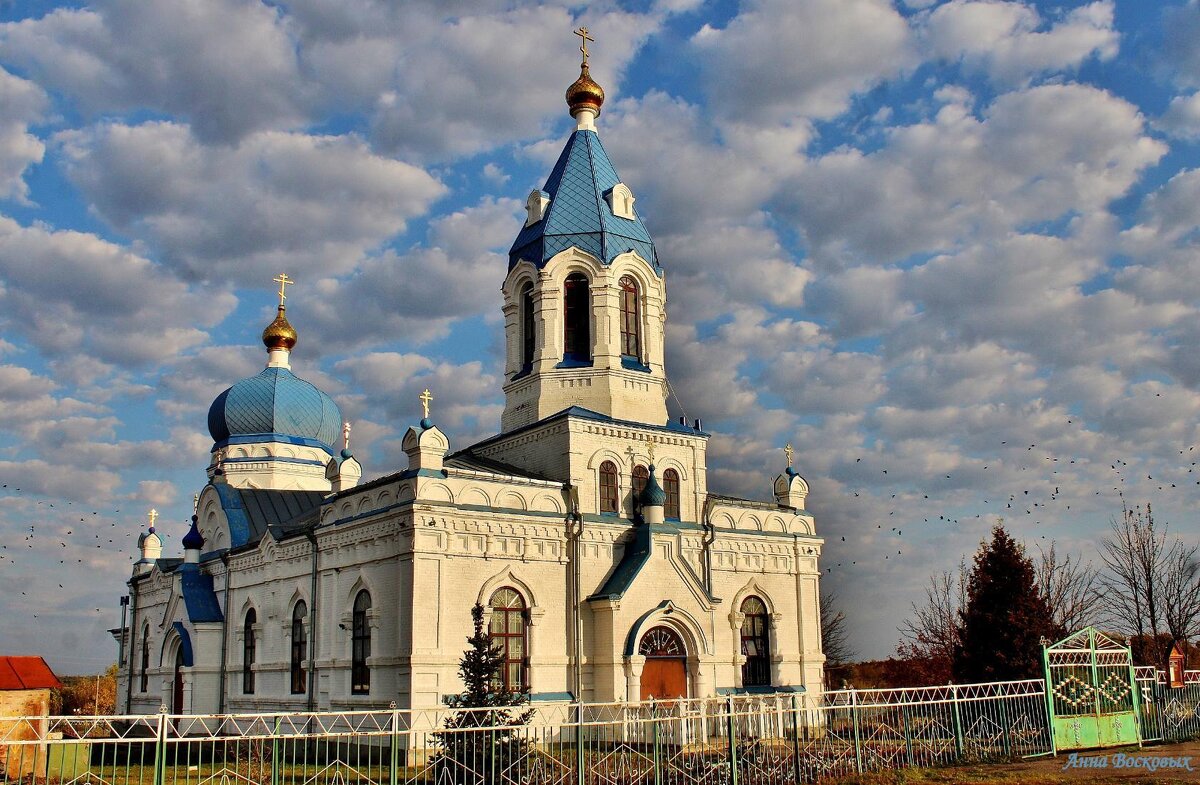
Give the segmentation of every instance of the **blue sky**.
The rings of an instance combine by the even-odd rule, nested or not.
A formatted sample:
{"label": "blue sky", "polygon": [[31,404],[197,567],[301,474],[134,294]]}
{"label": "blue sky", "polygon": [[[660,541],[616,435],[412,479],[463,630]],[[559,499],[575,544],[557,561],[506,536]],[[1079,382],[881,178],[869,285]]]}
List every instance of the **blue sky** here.
{"label": "blue sky", "polygon": [[60,672],[93,671],[116,656],[108,636],[146,510],[157,506],[168,553],[177,551],[211,445],[204,418],[211,399],[266,360],[257,335],[272,316],[272,277],[284,269],[295,281],[288,314],[300,335],[292,368],[333,395],[354,425],[354,446],[369,479],[404,467],[399,437],[419,416],[418,391],[435,390],[437,420],[458,447],[496,431],[501,405],[500,284],[528,190],[541,185],[571,126],[562,95],[577,73],[577,25],[592,30],[593,74],[609,94],[598,128],[655,239],[668,279],[668,372],[684,411],[711,429],[709,488],[764,499],[791,440],[826,544],[824,587],[838,594],[860,656],[885,656],[928,575],[970,554],[998,516],[1032,549],[1051,541],[1088,559],[1121,503],[1151,503],[1174,531],[1195,540],[1197,527],[1200,304],[1200,6],[1195,2],[1003,2],[999,0],[785,0],[521,5],[513,2],[111,0],[91,3],[0,2],[0,484],[0,640],[8,653],[45,653]]}

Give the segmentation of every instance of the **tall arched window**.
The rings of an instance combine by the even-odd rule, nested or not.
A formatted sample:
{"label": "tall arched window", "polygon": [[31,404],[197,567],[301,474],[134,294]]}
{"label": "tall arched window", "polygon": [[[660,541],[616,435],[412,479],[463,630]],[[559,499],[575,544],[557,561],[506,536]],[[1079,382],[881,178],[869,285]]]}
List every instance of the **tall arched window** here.
{"label": "tall arched window", "polygon": [[527,623],[527,608],[524,598],[514,589],[505,587],[496,591],[490,599],[491,617],[489,627],[489,636],[493,647],[499,647],[503,655],[503,665],[493,686],[505,692],[525,692],[528,688]]}
{"label": "tall arched window", "polygon": [[640,360],[640,333],[639,300],[637,284],[632,277],[627,275],[619,279],[621,318],[621,351],[622,355]]}
{"label": "tall arched window", "polygon": [[352,694],[368,694],[370,690],[370,669],[366,661],[371,655],[371,633],[368,621],[368,612],[371,607],[371,598],[368,592],[364,590],[358,593],[354,602],[352,624],[352,655],[351,690]]}
{"label": "tall arched window", "polygon": [[744,616],[740,633],[742,654],[746,657],[742,670],[743,686],[769,685],[770,681],[770,653],[768,633],[768,620],[766,606],[760,598],[752,596],[745,599],[741,606],[741,612]]}
{"label": "tall arched window", "polygon": [[293,608],[291,628],[291,683],[290,688],[291,694],[304,694],[307,689],[307,682],[305,664],[307,653],[307,637],[305,623],[307,615],[306,603],[300,599]]}
{"label": "tall arched window", "polygon": [[590,316],[590,298],[589,283],[587,277],[580,273],[573,273],[567,277],[564,283],[564,360],[591,361]]}
{"label": "tall arched window", "polygon": [[535,349],[535,329],[533,291],[533,285],[530,281],[523,285],[520,295],[521,343],[522,370],[528,370],[532,365]]}
{"label": "tall arched window", "polygon": [[663,473],[663,489],[666,495],[666,500],[664,508],[664,518],[680,519],[680,479],[677,470],[668,468]]}
{"label": "tall arched window", "polygon": [[633,469],[632,476],[632,497],[634,510],[640,509],[640,495],[644,489],[649,477],[648,469],[645,466],[639,465]]}
{"label": "tall arched window", "polygon": [[255,690],[255,674],[253,668],[256,655],[256,642],[255,637],[256,611],[252,608],[246,612],[243,631],[243,658],[242,689],[243,694],[253,694]]}
{"label": "tall arched window", "polygon": [[143,629],[141,653],[141,671],[140,676],[139,691],[143,693],[148,692],[148,671],[150,659],[149,644],[149,625],[145,625]]}
{"label": "tall arched window", "polygon": [[604,461],[600,466],[599,473],[600,513],[615,513],[619,511],[618,478],[617,468],[612,461]]}

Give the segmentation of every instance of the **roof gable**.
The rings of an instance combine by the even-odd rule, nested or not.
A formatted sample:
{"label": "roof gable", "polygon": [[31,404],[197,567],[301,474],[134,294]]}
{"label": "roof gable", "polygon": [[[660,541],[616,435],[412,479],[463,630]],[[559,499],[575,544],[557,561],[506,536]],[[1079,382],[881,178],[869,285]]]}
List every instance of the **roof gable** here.
{"label": "roof gable", "polygon": [[42,657],[38,656],[0,656],[0,690],[18,690],[48,688],[59,688],[63,686]]}

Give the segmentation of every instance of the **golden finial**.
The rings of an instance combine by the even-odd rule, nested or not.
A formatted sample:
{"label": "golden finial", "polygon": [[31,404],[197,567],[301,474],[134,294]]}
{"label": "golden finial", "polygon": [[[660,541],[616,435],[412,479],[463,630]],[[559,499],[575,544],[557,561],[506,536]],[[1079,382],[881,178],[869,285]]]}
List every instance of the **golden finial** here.
{"label": "golden finial", "polygon": [[148,513],[149,525],[150,529],[153,530],[155,526],[156,521],[159,516],[158,510],[152,508]]}
{"label": "golden finial", "polygon": [[587,28],[581,26],[574,34],[581,37],[581,43],[580,50],[582,53],[582,61],[581,65],[586,66],[588,61],[588,57],[587,42],[590,41],[594,42],[595,39],[590,36]]}
{"label": "golden finial", "polygon": [[286,293],[285,294],[286,285],[295,283],[294,279],[290,279],[286,273],[281,273],[280,275],[272,279],[274,282],[279,283],[280,287],[278,292],[280,303],[279,301],[280,308],[285,307]]}
{"label": "golden finial", "polygon": [[787,467],[791,468],[793,464],[793,460],[794,450],[790,442],[784,445],[786,446],[783,449],[785,453],[787,461]]}
{"label": "golden finial", "polygon": [[647,439],[647,449],[650,463],[653,464],[655,457],[655,442],[651,439]]}
{"label": "golden finial", "polygon": [[[587,41],[594,41],[586,27],[581,27],[574,33],[581,38],[581,51],[583,56],[580,77],[566,90],[566,98],[572,117],[576,116],[581,110],[587,110],[593,113],[593,117],[598,116],[605,97],[603,89],[590,77],[588,59]],[[586,127],[591,127],[589,121]],[[586,117],[581,122],[587,121]]]}
{"label": "golden finial", "polygon": [[193,513],[196,514],[198,510],[199,493],[195,493],[193,497]]}
{"label": "golden finial", "polygon": [[419,397],[420,400],[423,407],[423,415],[424,419],[429,419],[430,411],[430,402],[433,398],[433,396],[427,387]]}
{"label": "golden finial", "polygon": [[343,424],[344,449],[350,449],[350,443],[351,423],[346,420]]}

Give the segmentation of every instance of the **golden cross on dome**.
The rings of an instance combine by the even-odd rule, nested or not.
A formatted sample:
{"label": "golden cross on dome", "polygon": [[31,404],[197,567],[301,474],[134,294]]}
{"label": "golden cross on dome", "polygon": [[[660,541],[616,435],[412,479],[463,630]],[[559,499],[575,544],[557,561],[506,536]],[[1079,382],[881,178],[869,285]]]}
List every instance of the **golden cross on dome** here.
{"label": "golden cross on dome", "polygon": [[587,65],[588,57],[587,42],[590,41],[594,42],[595,39],[590,36],[587,28],[581,26],[574,34],[581,37],[581,44],[580,51],[582,52],[583,60],[583,65]]}
{"label": "golden cross on dome", "polygon": [[348,420],[342,424],[343,426],[344,448],[349,450],[350,442],[351,424]]}
{"label": "golden cross on dome", "polygon": [[429,419],[430,409],[429,403],[433,398],[433,396],[427,387],[419,397],[423,407],[423,415],[425,419]]}
{"label": "golden cross on dome", "polygon": [[655,455],[655,441],[647,439],[647,449],[650,463],[653,464]]}
{"label": "golden cross on dome", "polygon": [[153,528],[159,515],[156,509],[151,509],[148,514],[149,524],[150,527]]}
{"label": "golden cross on dome", "polygon": [[287,285],[296,283],[293,279],[290,279],[286,273],[281,273],[280,275],[272,279],[274,282],[279,283],[280,287],[278,293],[280,300],[280,306],[283,307],[286,296],[285,290]]}
{"label": "golden cross on dome", "polygon": [[790,442],[785,445],[783,449],[785,453],[787,460],[787,466],[790,468],[793,464],[793,460],[794,450]]}
{"label": "golden cross on dome", "polygon": [[193,497],[193,513],[195,514],[198,510],[198,505],[199,495],[197,492]]}

